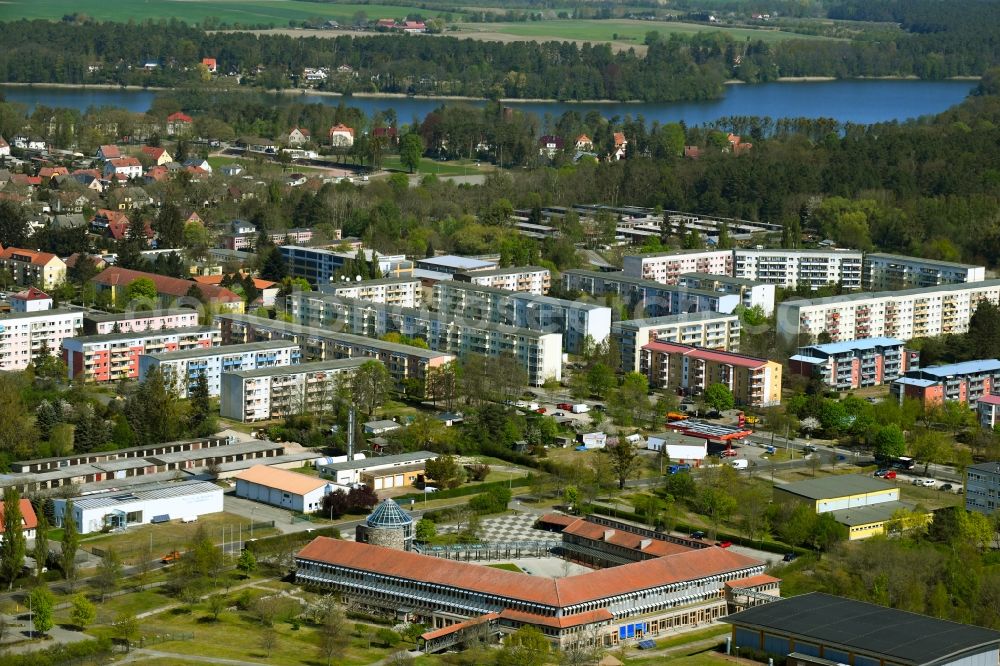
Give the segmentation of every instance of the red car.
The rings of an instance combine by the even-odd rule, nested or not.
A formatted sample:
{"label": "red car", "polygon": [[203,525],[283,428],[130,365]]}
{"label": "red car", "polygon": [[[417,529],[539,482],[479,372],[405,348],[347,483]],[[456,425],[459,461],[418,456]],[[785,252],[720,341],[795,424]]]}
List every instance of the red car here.
{"label": "red car", "polygon": [[535,412],[539,414],[545,414],[547,410],[543,407],[541,407],[535,410]]}
{"label": "red car", "polygon": [[572,405],[569,403],[559,403],[556,405],[558,409],[562,410],[566,410],[568,411],[572,409]]}
{"label": "red car", "polygon": [[721,541],[716,544],[718,547],[723,548],[728,548],[732,546],[732,542],[730,541]]}

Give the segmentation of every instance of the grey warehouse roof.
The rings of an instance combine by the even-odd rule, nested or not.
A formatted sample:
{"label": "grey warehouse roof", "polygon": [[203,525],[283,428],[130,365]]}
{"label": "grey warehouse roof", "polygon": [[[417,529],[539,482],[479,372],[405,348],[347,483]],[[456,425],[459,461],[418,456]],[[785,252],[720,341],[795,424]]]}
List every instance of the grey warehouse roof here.
{"label": "grey warehouse roof", "polygon": [[221,487],[207,481],[182,481],[182,482],[166,484],[160,483],[132,487],[122,491],[111,490],[97,494],[81,496],[73,500],[75,507],[84,510],[118,506],[122,504],[149,500],[175,498],[210,492],[223,492]]}
{"label": "grey warehouse roof", "polygon": [[753,607],[720,619],[726,623],[770,630],[780,635],[790,635],[879,656],[912,666],[938,664],[975,650],[995,649],[1000,643],[1000,632],[976,626],[957,623],[826,594],[815,592]]}
{"label": "grey warehouse roof", "polygon": [[440,455],[429,451],[418,451],[413,453],[363,459],[359,459],[326,465],[322,465],[323,469],[342,471],[360,469],[381,467],[411,463],[437,458]]}
{"label": "grey warehouse roof", "polygon": [[811,499],[817,500],[882,491],[893,489],[893,485],[872,477],[857,475],[834,475],[836,476],[822,477],[776,486],[779,490]]}

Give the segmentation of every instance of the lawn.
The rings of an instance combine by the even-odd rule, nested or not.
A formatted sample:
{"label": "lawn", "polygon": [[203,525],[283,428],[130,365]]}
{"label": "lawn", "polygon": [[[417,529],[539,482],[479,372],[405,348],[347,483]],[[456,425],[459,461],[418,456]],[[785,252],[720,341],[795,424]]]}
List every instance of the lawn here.
{"label": "lawn", "polygon": [[[420,175],[431,175],[454,176],[480,174],[493,169],[482,165],[473,160],[439,161],[427,158],[422,158],[416,173]],[[383,159],[383,168],[388,171],[397,171],[408,173],[408,169],[400,163],[399,155],[386,155]]]}
{"label": "lawn", "polygon": [[[315,663],[318,640],[317,632],[304,622],[299,630],[287,622],[275,619],[274,626],[278,640],[268,656],[260,645],[261,625],[247,613],[227,610],[220,615],[218,622],[210,621],[207,610],[200,606],[190,613],[166,612],[144,621],[142,633],[147,636],[160,634],[191,635],[191,639],[158,643],[153,649],[174,653],[268,664],[275,666],[293,666]],[[345,656],[334,661],[338,664],[370,664],[401,648],[390,650],[373,645],[369,649],[368,640],[355,635],[353,621],[347,621],[351,629],[350,646]]]}
{"label": "lawn", "polygon": [[559,40],[575,40],[595,42],[632,42],[638,45],[643,44],[646,34],[651,31],[658,31],[664,35],[675,33],[687,35],[709,31],[721,31],[740,41],[748,38],[772,42],[794,39],[819,39],[815,37],[774,30],[743,28],[732,28],[721,26],[675,22],[663,22],[628,20],[578,20],[568,19],[518,23],[461,24],[462,31],[447,34],[463,37],[475,32],[504,34],[536,41]]}
{"label": "lawn", "polygon": [[485,565],[491,568],[499,569],[519,573],[523,573],[523,570],[515,564],[511,563],[500,563],[494,564]]}
{"label": "lawn", "polygon": [[260,25],[286,27],[290,21],[302,21],[318,17],[341,22],[351,22],[357,12],[364,12],[371,18],[402,18],[409,13],[420,14],[425,17],[436,16],[441,12],[416,7],[369,4],[322,3],[297,0],[142,0],[130,2],[107,2],[103,0],[6,0],[0,4],[0,20],[37,19],[59,20],[66,14],[81,13],[101,21],[142,21],[152,19],[179,19],[192,23],[201,22],[210,17],[223,24]]}
{"label": "lawn", "polygon": [[[194,523],[182,523],[178,520],[155,525],[143,525],[128,529],[125,533],[102,535],[81,540],[81,545],[85,550],[94,547],[104,550],[114,548],[128,565],[139,554],[143,546],[151,542],[154,557],[160,557],[174,549],[184,551],[193,538],[199,527],[204,528],[212,539],[218,543],[222,542],[224,529],[226,541],[239,538],[241,525],[244,539],[248,536],[250,520],[227,512],[202,516]],[[269,536],[278,532],[274,528],[255,529],[255,536]]]}

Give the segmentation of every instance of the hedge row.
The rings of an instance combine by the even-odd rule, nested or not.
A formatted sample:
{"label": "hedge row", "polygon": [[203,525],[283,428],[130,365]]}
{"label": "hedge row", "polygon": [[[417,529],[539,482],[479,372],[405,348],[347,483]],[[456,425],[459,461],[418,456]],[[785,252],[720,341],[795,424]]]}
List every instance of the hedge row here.
{"label": "hedge row", "polygon": [[112,643],[107,637],[95,640],[91,640],[59,645],[23,654],[9,654],[0,656],[0,666],[71,666],[88,663],[105,663],[112,652]]}

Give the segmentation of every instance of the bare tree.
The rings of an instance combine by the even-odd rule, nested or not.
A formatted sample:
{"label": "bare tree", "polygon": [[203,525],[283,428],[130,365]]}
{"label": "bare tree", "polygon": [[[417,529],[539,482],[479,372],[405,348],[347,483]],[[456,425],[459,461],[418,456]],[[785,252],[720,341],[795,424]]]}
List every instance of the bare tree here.
{"label": "bare tree", "polygon": [[331,666],[334,661],[342,658],[349,643],[349,633],[344,612],[337,608],[330,612],[319,629],[320,639],[318,649],[320,657],[324,660],[327,666]]}

